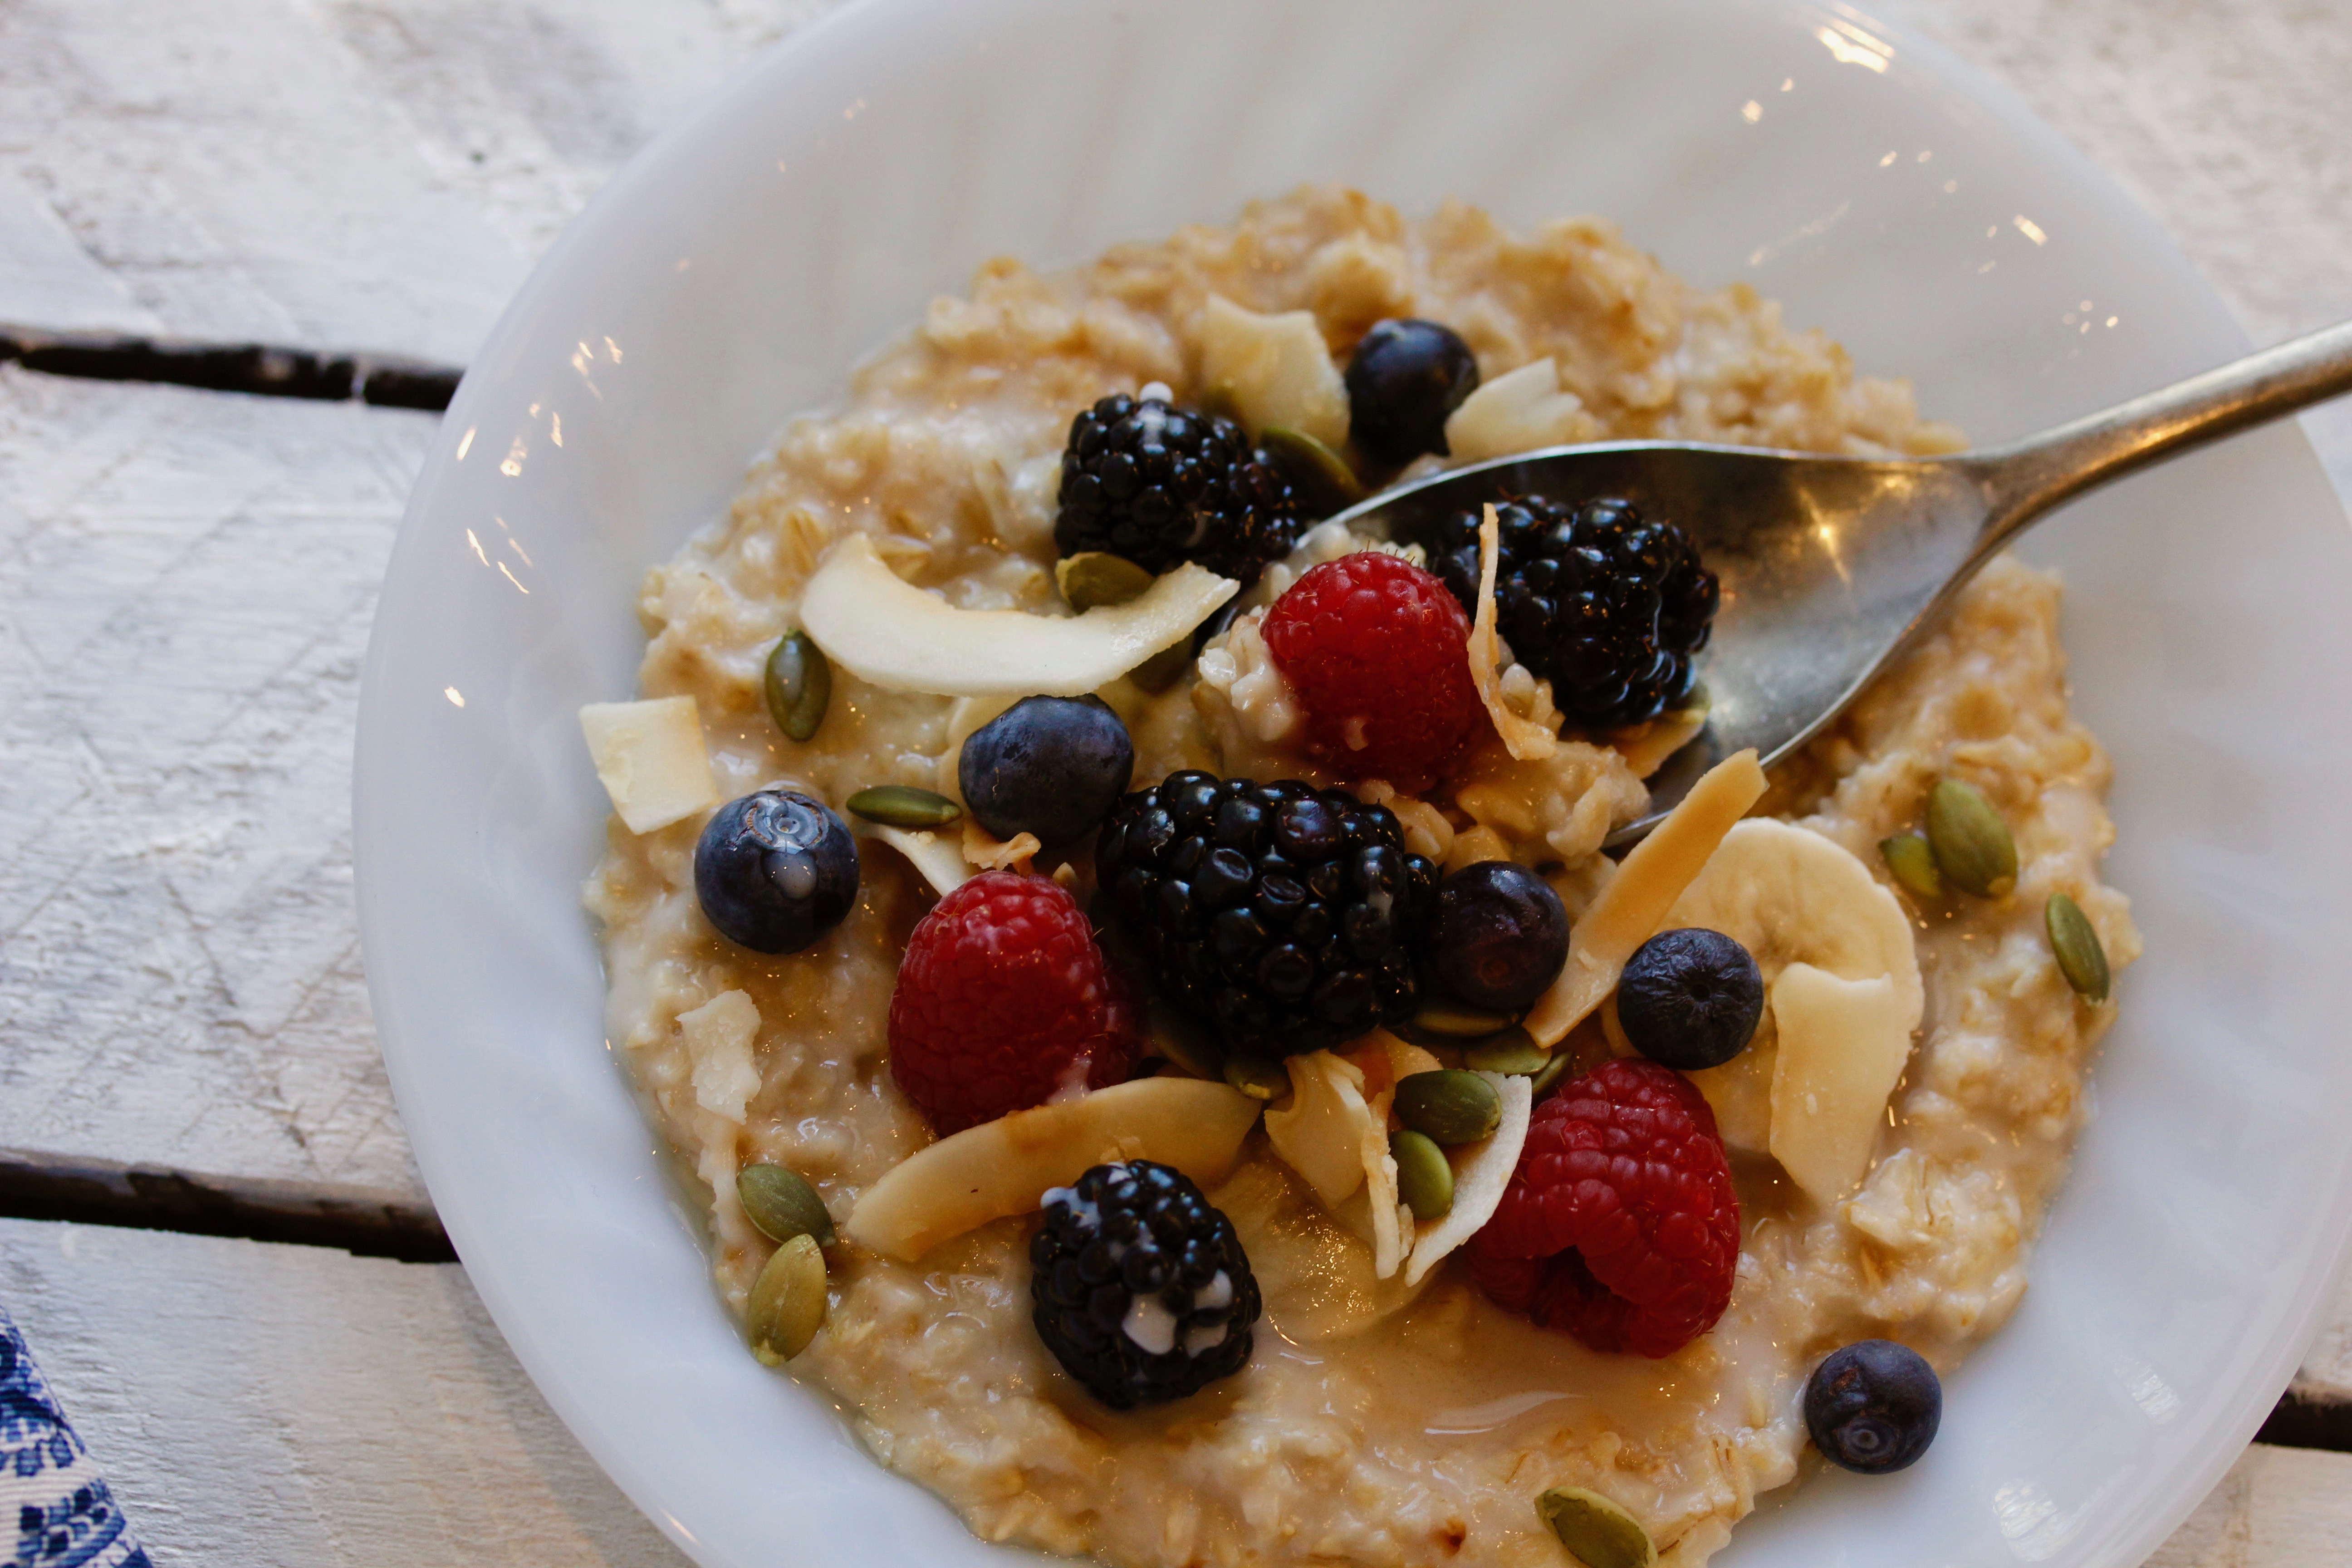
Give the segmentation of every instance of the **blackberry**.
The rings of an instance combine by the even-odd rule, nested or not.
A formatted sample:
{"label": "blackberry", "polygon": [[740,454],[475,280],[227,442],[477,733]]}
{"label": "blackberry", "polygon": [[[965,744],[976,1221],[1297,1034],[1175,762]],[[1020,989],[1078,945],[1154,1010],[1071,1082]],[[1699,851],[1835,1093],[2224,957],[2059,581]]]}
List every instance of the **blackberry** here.
{"label": "blackberry", "polygon": [[1031,1240],[1033,1321],[1043,1342],[1068,1373],[1115,1410],[1179,1399],[1245,1366],[1253,1351],[1251,1327],[1261,1311],[1260,1293],[1245,1253],[1230,1222],[1182,1173],[1166,1165],[1140,1160],[1094,1166],[1071,1187],[1049,1189],[1043,1196],[1043,1223]]}
{"label": "blackberry", "polygon": [[1222,417],[1174,408],[1157,396],[1141,400],[1114,394],[1076,416],[1063,458],[1055,542],[1063,556],[1100,550],[1129,559],[1156,575],[1189,561],[1248,585],[1256,580],[1265,563],[1289,553],[1303,526],[1289,484],[1265,454],[1253,450],[1240,426]]}
{"label": "blackberry", "polygon": [[[1497,626],[1517,660],[1552,683],[1554,701],[1572,726],[1599,730],[1638,723],[1685,700],[1695,686],[1693,657],[1706,646],[1719,601],[1719,586],[1687,535],[1669,522],[1644,521],[1630,500],[1597,499],[1572,509],[1549,498],[1529,496],[1498,506]],[[1478,511],[1465,510],[1444,524],[1432,568],[1475,617],[1479,578]]]}
{"label": "blackberry", "polygon": [[1335,1047],[1376,1026],[1405,1023],[1416,1010],[1420,984],[1412,955],[1426,949],[1436,910],[1437,868],[1425,858],[1406,852],[1400,823],[1389,809],[1291,779],[1265,784],[1188,770],[1125,797],[1104,822],[1095,849],[1097,878],[1166,997],[1215,1028],[1233,1050],[1283,1057]]}

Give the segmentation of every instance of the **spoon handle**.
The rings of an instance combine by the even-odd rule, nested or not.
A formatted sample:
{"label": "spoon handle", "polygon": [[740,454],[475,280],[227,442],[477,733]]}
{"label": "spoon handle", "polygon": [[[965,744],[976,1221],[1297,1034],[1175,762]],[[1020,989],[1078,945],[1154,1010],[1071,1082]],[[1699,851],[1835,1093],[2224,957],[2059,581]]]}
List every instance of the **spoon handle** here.
{"label": "spoon handle", "polygon": [[2015,443],[1974,453],[1963,460],[1977,469],[1988,500],[1988,519],[1975,555],[1979,560],[2056,507],[2083,492],[2190,449],[2352,391],[2352,321],[2284,342]]}

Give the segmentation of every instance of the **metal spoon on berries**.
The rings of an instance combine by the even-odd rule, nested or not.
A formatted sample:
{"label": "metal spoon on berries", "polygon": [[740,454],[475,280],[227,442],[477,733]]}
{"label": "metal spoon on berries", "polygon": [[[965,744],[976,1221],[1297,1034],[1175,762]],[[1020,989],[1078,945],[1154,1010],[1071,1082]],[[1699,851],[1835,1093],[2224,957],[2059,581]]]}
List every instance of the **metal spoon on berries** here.
{"label": "metal spoon on berries", "polygon": [[1746,447],[1643,441],[1554,447],[1457,468],[1378,493],[1339,515],[1356,530],[1432,546],[1433,566],[1449,519],[1487,504],[1540,496],[1570,508],[1593,498],[1623,498],[1646,517],[1671,521],[1687,533],[1720,583],[1720,606],[1695,672],[1707,700],[1705,728],[1653,776],[1652,813],[1612,835],[1612,847],[1643,837],[1715,761],[1752,746],[1767,769],[1787,758],[1831,722],[1937,619],[1990,555],[2065,501],[2189,450],[2352,391],[2352,321],[2323,330],[2009,445],[1925,459],[1851,458]]}

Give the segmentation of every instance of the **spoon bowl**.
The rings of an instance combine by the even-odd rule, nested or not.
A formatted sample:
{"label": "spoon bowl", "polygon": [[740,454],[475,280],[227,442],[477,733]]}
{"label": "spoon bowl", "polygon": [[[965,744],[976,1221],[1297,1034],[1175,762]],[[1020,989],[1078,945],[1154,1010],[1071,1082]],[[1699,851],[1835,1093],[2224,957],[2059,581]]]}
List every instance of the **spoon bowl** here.
{"label": "spoon bowl", "polygon": [[1452,469],[1375,495],[1339,516],[1354,530],[1428,545],[1455,512],[1537,494],[1567,503],[1617,497],[1688,533],[1721,584],[1721,605],[1697,669],[1709,699],[1706,726],[1651,778],[1651,812],[1612,835],[1612,846],[1643,837],[1716,760],[1752,747],[1769,770],[1832,722],[1938,616],[1981,565],[2006,542],[2077,495],[2154,463],[2352,389],[2352,323],[2339,324],[2011,445],[1927,459],[1851,458],[1719,445],[1640,441],[1552,447]]}

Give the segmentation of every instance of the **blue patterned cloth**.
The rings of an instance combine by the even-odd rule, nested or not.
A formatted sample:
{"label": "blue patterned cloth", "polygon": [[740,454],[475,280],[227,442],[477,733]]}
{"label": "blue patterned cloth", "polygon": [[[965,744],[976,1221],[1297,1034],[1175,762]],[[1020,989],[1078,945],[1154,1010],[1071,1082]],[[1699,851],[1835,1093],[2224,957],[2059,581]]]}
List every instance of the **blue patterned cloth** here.
{"label": "blue patterned cloth", "polygon": [[150,1559],[35,1365],[26,1343],[4,1310],[0,1310],[0,1546],[8,1551],[0,1568],[152,1568]]}

